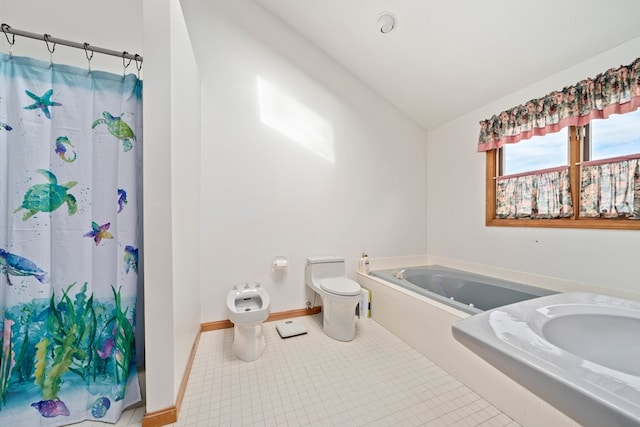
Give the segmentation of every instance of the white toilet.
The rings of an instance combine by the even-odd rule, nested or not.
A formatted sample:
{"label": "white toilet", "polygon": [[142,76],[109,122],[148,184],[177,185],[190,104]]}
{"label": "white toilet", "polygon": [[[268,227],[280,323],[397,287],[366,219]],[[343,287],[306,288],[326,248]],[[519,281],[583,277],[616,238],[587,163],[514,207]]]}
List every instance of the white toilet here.
{"label": "white toilet", "polygon": [[245,284],[245,285],[234,286],[228,293],[226,302],[229,319],[234,325],[234,336],[232,348],[235,356],[244,361],[252,361],[257,359],[262,353],[265,347],[265,342],[262,323],[267,319],[270,313],[270,298],[266,290],[258,284],[253,285]]}
{"label": "white toilet", "polygon": [[360,300],[361,289],[358,283],[346,277],[345,264],[344,258],[333,256],[326,256],[322,257],[311,257],[307,258],[305,273],[305,283],[322,298],[323,330],[327,336],[340,341],[352,341],[355,336],[355,310]]}

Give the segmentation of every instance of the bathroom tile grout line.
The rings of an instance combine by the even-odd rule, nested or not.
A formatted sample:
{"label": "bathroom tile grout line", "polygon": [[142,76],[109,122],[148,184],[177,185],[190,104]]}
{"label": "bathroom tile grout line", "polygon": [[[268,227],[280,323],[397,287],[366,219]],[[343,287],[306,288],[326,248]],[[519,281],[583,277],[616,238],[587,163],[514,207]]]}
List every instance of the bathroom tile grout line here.
{"label": "bathroom tile grout line", "polygon": [[[176,427],[231,426],[333,426],[396,425],[518,427],[518,424],[377,323],[372,318],[358,320],[356,338],[349,342],[334,341],[321,331],[321,314],[296,318],[308,330],[307,334],[285,339],[280,338],[275,327],[277,322],[264,322],[266,346],[263,354],[254,362],[244,362],[235,357],[232,350],[233,328],[203,332],[194,360],[178,421],[171,425]],[[126,410],[117,426],[137,427],[142,425],[140,407]],[[81,427],[105,426],[94,422],[75,424]]]}

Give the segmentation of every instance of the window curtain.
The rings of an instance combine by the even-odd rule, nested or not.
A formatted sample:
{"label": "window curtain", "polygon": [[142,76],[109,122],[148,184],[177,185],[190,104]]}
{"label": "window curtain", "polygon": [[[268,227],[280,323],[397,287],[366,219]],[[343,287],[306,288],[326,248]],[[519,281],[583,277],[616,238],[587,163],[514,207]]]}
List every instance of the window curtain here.
{"label": "window curtain", "polygon": [[640,218],[640,155],[634,158],[610,159],[603,161],[584,162],[581,171],[581,188],[580,217],[595,217],[614,218],[623,217]]}
{"label": "window curtain", "polygon": [[538,218],[561,218],[573,216],[572,200],[570,190],[569,167],[564,167],[542,170],[534,174],[522,174],[499,177],[497,178],[496,199],[496,216],[501,219]]}
{"label": "window curtain", "polygon": [[560,91],[555,91],[542,98],[532,100],[480,122],[480,132],[477,151],[481,152],[499,148],[508,143],[513,143],[536,136],[556,132],[568,126],[582,126],[597,118],[605,118],[614,113],[620,114],[634,111],[640,107],[640,57],[630,65],[612,69],[598,75],[594,78],[585,79],[573,86],[566,87]]}
{"label": "window curtain", "polygon": [[57,426],[92,420],[115,423],[124,409],[141,398],[136,370],[134,341],[140,235],[142,127],[142,82],[132,74],[124,76],[0,54],[0,426]]}

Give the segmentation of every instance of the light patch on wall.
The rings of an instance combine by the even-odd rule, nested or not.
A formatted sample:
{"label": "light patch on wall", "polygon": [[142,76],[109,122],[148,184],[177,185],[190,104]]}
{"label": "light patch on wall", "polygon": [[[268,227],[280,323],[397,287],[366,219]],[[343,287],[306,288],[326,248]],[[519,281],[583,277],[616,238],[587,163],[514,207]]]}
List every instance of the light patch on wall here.
{"label": "light patch on wall", "polygon": [[262,122],[266,125],[281,133],[331,163],[335,163],[333,136],[331,124],[306,106],[284,92],[258,76],[257,81],[260,115]]}

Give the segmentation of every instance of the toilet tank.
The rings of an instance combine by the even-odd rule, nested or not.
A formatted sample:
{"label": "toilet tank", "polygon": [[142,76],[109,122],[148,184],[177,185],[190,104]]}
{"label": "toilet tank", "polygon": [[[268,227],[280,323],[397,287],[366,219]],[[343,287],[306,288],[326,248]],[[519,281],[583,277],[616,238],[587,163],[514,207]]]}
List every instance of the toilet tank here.
{"label": "toilet tank", "polygon": [[346,277],[345,261],[343,257],[333,256],[318,256],[316,257],[308,257],[306,262],[305,275],[306,283],[311,283],[312,280],[316,280],[334,277]]}

